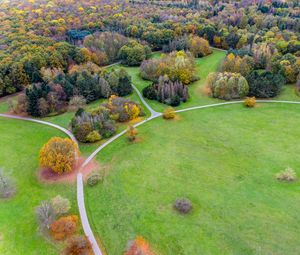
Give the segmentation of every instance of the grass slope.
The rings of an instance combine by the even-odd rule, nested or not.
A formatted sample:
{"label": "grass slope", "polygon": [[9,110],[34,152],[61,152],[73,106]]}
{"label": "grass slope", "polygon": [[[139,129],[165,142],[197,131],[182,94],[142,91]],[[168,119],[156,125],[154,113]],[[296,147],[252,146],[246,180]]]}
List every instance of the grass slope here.
{"label": "grass slope", "polygon": [[50,199],[59,194],[70,199],[72,203],[72,209],[74,213],[77,213],[75,185],[46,185],[38,182],[36,174],[38,166],[38,153],[43,144],[47,142],[52,136],[64,136],[64,134],[52,128],[43,126],[38,124],[0,118],[0,139],[1,143],[0,150],[0,166],[15,180],[17,187],[17,194],[12,200],[0,201],[0,255],[25,254],[36,255],[45,254],[50,255],[59,254],[60,247],[47,242],[44,238],[39,235],[37,231],[38,227],[35,214],[35,207],[39,205],[41,201]]}
{"label": "grass slope", "polygon": [[[235,105],[192,111],[180,114],[180,121],[167,121],[156,119],[139,128],[141,142],[130,145],[123,136],[101,152],[96,159],[109,171],[104,183],[92,188],[86,187],[86,201],[90,218],[94,231],[102,240],[109,254],[121,255],[128,241],[138,235],[144,236],[159,253],[164,255],[183,254],[284,254],[295,255],[300,253],[299,237],[300,233],[300,209],[299,182],[290,184],[280,183],[275,180],[274,175],[289,166],[295,169],[300,177],[299,144],[300,134],[299,130],[300,116],[299,106],[279,104],[260,104],[256,109],[247,109],[240,105]],[[172,210],[173,201],[180,197],[187,197],[192,201],[194,208],[190,215],[182,216]]]}

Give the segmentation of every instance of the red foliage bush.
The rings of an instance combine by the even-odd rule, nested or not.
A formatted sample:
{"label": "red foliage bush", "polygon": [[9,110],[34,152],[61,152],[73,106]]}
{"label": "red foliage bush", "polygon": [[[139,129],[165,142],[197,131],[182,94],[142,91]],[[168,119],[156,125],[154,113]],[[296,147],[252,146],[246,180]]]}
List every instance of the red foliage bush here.
{"label": "red foliage bush", "polygon": [[73,235],[76,231],[77,230],[78,216],[74,215],[73,215],[69,216],[63,217],[60,218],[56,221],[52,223],[50,227],[51,233],[54,239],[57,240],[62,240]]}
{"label": "red foliage bush", "polygon": [[125,255],[155,255],[155,254],[151,249],[149,244],[143,237],[139,236],[134,239],[136,240],[130,242],[127,250],[125,253]]}

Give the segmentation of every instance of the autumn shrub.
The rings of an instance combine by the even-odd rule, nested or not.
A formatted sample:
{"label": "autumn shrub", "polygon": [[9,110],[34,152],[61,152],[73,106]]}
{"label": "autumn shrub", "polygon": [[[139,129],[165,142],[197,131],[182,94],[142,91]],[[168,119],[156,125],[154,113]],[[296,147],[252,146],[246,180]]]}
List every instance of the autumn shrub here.
{"label": "autumn shrub", "polygon": [[121,122],[125,122],[131,120],[132,120],[140,116],[143,116],[144,114],[140,105],[131,100],[125,98],[119,97],[112,95],[109,99],[108,103],[101,105],[107,109],[108,109],[110,116],[114,116],[112,117],[117,121]]}
{"label": "autumn shrub", "polygon": [[39,227],[40,231],[44,231],[49,230],[52,223],[54,222],[56,215],[51,203],[52,202],[46,201],[42,201],[40,205],[36,208],[36,215],[39,225]]}
{"label": "autumn shrub", "polygon": [[132,142],[136,140],[136,137],[138,133],[138,130],[133,126],[129,126],[127,130],[127,136],[129,141]]}
{"label": "autumn shrub", "polygon": [[67,247],[65,248],[64,253],[66,255],[90,255],[92,251],[92,247],[91,244],[86,236],[77,236],[70,238],[68,241]]}
{"label": "autumn shrub", "polygon": [[255,106],[256,104],[256,98],[254,97],[246,97],[246,99],[244,101],[244,105],[247,107],[251,108]]}
{"label": "autumn shrub", "polygon": [[88,185],[92,187],[93,186],[97,185],[101,180],[102,182],[102,177],[100,173],[96,172],[92,172],[94,173],[91,173],[88,177],[87,181]]}
{"label": "autumn shrub", "polygon": [[188,45],[188,50],[192,53],[194,57],[203,57],[208,55],[212,53],[209,43],[206,39],[196,36],[192,36],[189,38]]}
{"label": "autumn shrub", "polygon": [[4,175],[3,171],[0,167],[0,199],[5,199],[10,198],[15,194],[16,190],[15,184],[13,183],[11,179]]}
{"label": "autumn shrub", "polygon": [[167,76],[160,76],[158,82],[148,86],[143,89],[143,96],[151,100],[156,100],[162,103],[167,104],[172,106],[176,106],[180,105],[181,102],[185,102],[187,101],[189,97],[188,86],[182,84],[180,81],[171,82]]}
{"label": "autumn shrub", "polygon": [[163,114],[163,118],[166,119],[174,119],[176,117],[176,113],[174,108],[170,107],[168,107],[164,110]]}
{"label": "autumn shrub", "polygon": [[143,237],[139,236],[137,236],[133,241],[129,241],[127,247],[125,254],[126,255],[155,255],[154,251],[152,251],[152,250],[149,243]]}
{"label": "autumn shrub", "polygon": [[76,126],[73,131],[75,136],[78,141],[83,142],[88,142],[88,138],[87,140],[88,135],[92,133],[93,132],[93,128],[91,123],[89,122],[84,122],[79,125],[76,125]]}
{"label": "autumn shrub", "polygon": [[190,200],[184,198],[182,199],[177,199],[174,204],[174,208],[179,212],[183,214],[186,214],[190,212],[192,208],[192,204]]}
{"label": "autumn shrub", "polygon": [[224,72],[226,73],[210,73],[207,80],[208,86],[212,92],[212,96],[218,98],[228,100],[242,98],[248,94],[249,90],[249,86],[247,80],[241,75],[237,73],[230,73]]}
{"label": "autumn shrub", "polygon": [[277,180],[281,181],[292,182],[296,180],[297,179],[297,175],[295,171],[291,168],[289,167],[284,170],[280,172],[275,176]]}
{"label": "autumn shrub", "polygon": [[280,74],[286,79],[287,83],[295,83],[297,82],[297,78],[300,73],[300,62],[299,58],[290,53],[284,55],[283,56],[279,54],[275,55],[272,59],[272,72],[277,74],[278,73]]}
{"label": "autumn shrub", "polygon": [[51,205],[53,209],[56,216],[60,216],[68,213],[71,207],[71,205],[70,201],[66,198],[63,197],[59,195],[58,195],[52,199],[51,200]]}
{"label": "autumn shrub", "polygon": [[74,215],[70,215],[72,216],[67,216],[61,217],[57,220],[52,223],[50,227],[51,233],[51,234],[55,240],[63,240],[68,237],[72,236],[77,230],[78,216]]}
{"label": "autumn shrub", "polygon": [[142,78],[148,80],[155,82],[157,82],[160,76],[163,76],[167,75],[172,82],[176,81],[180,81],[182,84],[186,85],[198,79],[197,74],[196,76],[195,62],[194,58],[191,53],[186,52],[182,51],[174,52],[169,54],[165,55],[158,59],[151,59],[143,61],[140,67],[140,73]]}
{"label": "autumn shrub", "polygon": [[77,162],[77,158],[79,154],[78,146],[75,142],[68,138],[53,137],[44,145],[40,151],[40,166],[43,167],[48,168],[57,173],[60,174],[71,172],[74,168]]}
{"label": "autumn shrub", "polygon": [[90,143],[93,143],[101,140],[101,135],[95,130],[93,130],[93,131],[89,133],[86,137],[86,141]]}

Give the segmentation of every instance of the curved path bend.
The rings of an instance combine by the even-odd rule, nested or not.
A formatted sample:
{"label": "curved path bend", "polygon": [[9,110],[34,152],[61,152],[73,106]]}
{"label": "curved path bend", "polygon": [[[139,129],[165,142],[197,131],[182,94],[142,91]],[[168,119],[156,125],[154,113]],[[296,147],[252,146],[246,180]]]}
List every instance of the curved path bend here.
{"label": "curved path bend", "polygon": [[[80,171],[77,175],[77,202],[78,206],[83,229],[85,234],[91,242],[93,251],[95,255],[103,255],[90,226],[88,218],[86,211],[84,199],[84,192],[83,177]],[[0,118],[1,117],[20,120],[33,122],[49,126],[57,129],[63,132],[75,142],[77,143],[77,141],[72,133],[68,130],[58,125],[48,122],[36,119],[6,114],[0,114]],[[137,88],[133,85],[132,85],[135,90],[143,103],[152,115],[148,118],[134,125],[135,128],[149,121],[158,117],[162,116],[162,113],[157,112],[152,109],[145,100]],[[104,148],[118,138],[125,134],[127,130],[124,130],[118,134],[107,141],[97,148],[84,162],[81,167],[85,166]],[[226,105],[243,103],[245,101],[231,101],[233,102],[228,102],[197,106],[176,110],[177,113],[184,112],[192,110],[215,107]],[[277,103],[296,104],[300,104],[300,101],[269,100],[257,100],[257,102],[264,103]]]}
{"label": "curved path bend", "polygon": [[23,117],[14,115],[6,114],[0,114],[0,117],[3,117],[13,119],[21,120],[26,121],[33,122],[45,125],[58,129],[64,133],[71,139],[78,144],[76,139],[72,133],[68,130],[60,126],[49,122],[36,119],[32,118]]}

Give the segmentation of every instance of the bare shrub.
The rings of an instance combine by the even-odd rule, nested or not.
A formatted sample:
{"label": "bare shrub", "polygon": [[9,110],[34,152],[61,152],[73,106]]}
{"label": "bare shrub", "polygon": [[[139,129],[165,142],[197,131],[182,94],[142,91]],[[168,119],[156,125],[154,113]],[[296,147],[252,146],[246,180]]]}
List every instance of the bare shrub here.
{"label": "bare shrub", "polygon": [[276,175],[276,179],[280,181],[292,182],[296,180],[297,178],[296,172],[291,168],[290,167],[286,168],[286,169],[282,171],[277,174]]}
{"label": "bare shrub", "polygon": [[0,198],[2,199],[6,199],[11,197],[15,194],[16,190],[15,185],[10,178],[6,177],[3,173],[3,171],[0,167]]}
{"label": "bare shrub", "polygon": [[50,202],[48,201],[42,201],[40,205],[36,208],[36,213],[37,219],[39,223],[39,227],[41,231],[49,230],[51,225],[55,219],[55,212]]}

